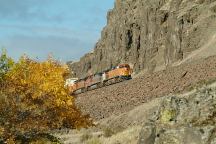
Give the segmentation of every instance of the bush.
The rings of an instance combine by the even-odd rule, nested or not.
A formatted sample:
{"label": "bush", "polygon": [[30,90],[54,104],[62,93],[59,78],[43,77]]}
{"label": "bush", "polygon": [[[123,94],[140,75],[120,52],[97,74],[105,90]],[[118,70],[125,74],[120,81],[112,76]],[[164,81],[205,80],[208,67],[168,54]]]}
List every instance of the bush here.
{"label": "bush", "polygon": [[161,112],[161,118],[160,118],[162,123],[170,123],[168,122],[173,121],[176,116],[176,111],[175,110],[171,110],[167,109]]}
{"label": "bush", "polygon": [[14,61],[10,58],[7,56],[6,50],[2,50],[2,53],[0,57],[0,81],[2,81],[6,73],[11,69],[14,64]]}
{"label": "bush", "polygon": [[26,143],[31,144],[61,144],[60,140],[53,136],[49,134],[43,133],[45,134],[31,135],[27,136],[29,137],[22,137],[24,136],[17,137],[16,142],[16,143],[20,143],[20,144],[24,143],[28,144]]}
{"label": "bush", "polygon": [[0,84],[1,85],[0,90],[0,138],[10,141],[21,135],[27,136],[46,132],[54,129],[65,128],[74,128],[87,127],[93,124],[91,120],[90,120],[88,116],[83,116],[79,110],[75,106],[73,97],[70,96],[67,89],[66,90],[64,86],[65,78],[69,73],[67,67],[56,61],[51,58],[43,62],[38,62],[30,59],[26,57],[21,57],[17,63],[13,63],[11,58],[8,58],[4,52],[0,59],[0,68],[5,70],[0,70],[2,74]]}

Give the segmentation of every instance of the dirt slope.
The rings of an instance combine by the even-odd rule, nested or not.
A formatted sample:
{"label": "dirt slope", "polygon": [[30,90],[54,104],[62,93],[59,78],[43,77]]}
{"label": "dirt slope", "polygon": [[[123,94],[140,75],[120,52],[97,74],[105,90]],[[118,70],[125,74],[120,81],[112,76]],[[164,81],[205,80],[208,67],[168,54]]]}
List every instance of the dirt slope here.
{"label": "dirt slope", "polygon": [[131,110],[137,106],[150,100],[158,97],[177,92],[182,91],[189,87],[194,87],[197,83],[209,80],[212,80],[216,78],[216,56],[211,57],[197,61],[185,64],[175,67],[167,68],[166,70],[157,72],[152,74],[145,74],[137,78],[117,84],[106,87],[81,94],[77,96],[76,101],[79,108],[85,113],[89,114],[96,120],[106,118],[112,115],[118,115],[124,112]]}

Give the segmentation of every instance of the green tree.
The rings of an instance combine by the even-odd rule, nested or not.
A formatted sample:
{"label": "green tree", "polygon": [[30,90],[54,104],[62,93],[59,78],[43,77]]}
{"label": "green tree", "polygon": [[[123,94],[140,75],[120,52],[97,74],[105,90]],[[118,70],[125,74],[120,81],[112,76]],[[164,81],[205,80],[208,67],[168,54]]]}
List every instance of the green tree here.
{"label": "green tree", "polygon": [[7,53],[5,49],[3,49],[0,56],[0,81],[2,81],[6,73],[11,69],[14,64],[14,63],[13,59],[7,56]]}

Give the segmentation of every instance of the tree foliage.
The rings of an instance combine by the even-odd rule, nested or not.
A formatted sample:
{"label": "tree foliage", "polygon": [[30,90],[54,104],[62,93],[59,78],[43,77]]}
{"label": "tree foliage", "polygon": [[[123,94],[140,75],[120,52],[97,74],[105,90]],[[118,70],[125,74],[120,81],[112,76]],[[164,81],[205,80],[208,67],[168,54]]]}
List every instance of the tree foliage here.
{"label": "tree foliage", "polygon": [[21,57],[17,63],[12,64],[11,59],[4,55],[2,60],[0,60],[0,65],[6,70],[2,70],[4,74],[4,79],[1,83],[0,94],[0,135],[4,140],[9,138],[9,140],[19,136],[24,135],[43,133],[47,131],[64,127],[69,128],[73,128],[86,127],[91,125],[92,123],[88,116],[82,116],[80,112],[75,106],[73,97],[70,96],[67,89],[64,86],[65,81],[65,77],[69,74],[67,67],[54,60],[51,58],[43,62],[38,62],[30,59],[26,57]]}
{"label": "tree foliage", "polygon": [[3,49],[0,57],[0,81],[2,81],[4,76],[5,76],[5,74],[9,71],[12,66],[13,66],[14,62],[12,59],[7,56],[6,50]]}

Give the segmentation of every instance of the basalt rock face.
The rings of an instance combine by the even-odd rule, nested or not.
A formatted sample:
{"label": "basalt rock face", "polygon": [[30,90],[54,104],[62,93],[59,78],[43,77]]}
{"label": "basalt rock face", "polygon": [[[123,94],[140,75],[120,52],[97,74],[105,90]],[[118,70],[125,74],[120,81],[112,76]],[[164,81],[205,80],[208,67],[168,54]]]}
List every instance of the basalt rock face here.
{"label": "basalt rock face", "polygon": [[215,127],[216,119],[216,108],[215,110],[216,102],[216,88],[204,88],[199,90],[195,93],[185,97],[179,98],[181,97],[172,96],[164,100],[158,110],[149,116],[149,121],[145,123],[140,134],[140,136],[138,144],[216,144],[216,125]]}
{"label": "basalt rock face", "polygon": [[90,73],[94,73],[102,71],[122,63],[128,63],[133,67],[135,72],[139,72],[141,70],[151,71],[164,68],[184,59],[190,54],[198,49],[211,48],[215,42],[209,40],[216,38],[215,34],[216,30],[215,26],[216,20],[216,0],[116,0],[114,8],[108,12],[107,19],[107,25],[103,30],[101,34],[101,38],[96,45],[93,52],[87,54],[81,58],[79,62],[69,63],[70,67],[75,73],[76,77],[83,77]]}

